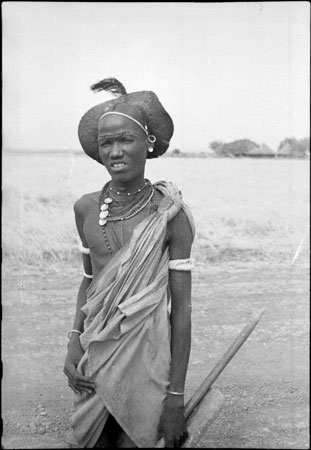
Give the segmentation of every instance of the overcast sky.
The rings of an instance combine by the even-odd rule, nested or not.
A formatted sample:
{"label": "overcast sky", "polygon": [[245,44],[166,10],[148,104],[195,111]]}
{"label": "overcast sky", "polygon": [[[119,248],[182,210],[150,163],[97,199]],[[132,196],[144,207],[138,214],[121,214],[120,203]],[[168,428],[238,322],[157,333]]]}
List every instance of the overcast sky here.
{"label": "overcast sky", "polygon": [[154,90],[175,122],[175,132],[170,147],[188,151],[204,151],[213,139],[227,142],[248,137],[258,143],[264,142],[275,150],[282,138],[294,136],[298,138],[309,136],[310,86],[310,7],[308,2],[281,2],[202,3],[186,3],[42,2],[2,2],[3,38],[3,142],[5,147],[24,148],[81,148],[77,136],[78,121],[88,108],[107,99],[106,94],[90,92],[89,86],[100,79],[111,76],[118,78],[129,91]]}

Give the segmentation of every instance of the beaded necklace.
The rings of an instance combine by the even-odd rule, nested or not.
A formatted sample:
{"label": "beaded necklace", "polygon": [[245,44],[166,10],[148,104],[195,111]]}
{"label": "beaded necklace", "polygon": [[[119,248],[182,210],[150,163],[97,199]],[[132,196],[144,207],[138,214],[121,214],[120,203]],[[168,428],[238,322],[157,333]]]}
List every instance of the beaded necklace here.
{"label": "beaded necklace", "polygon": [[144,185],[140,188],[137,190],[133,192],[124,193],[120,192],[114,190],[110,184],[109,189],[109,190],[114,193],[118,195],[130,196],[140,192],[148,185],[149,180],[145,180]]}
{"label": "beaded necklace", "polygon": [[[150,202],[154,203],[153,199],[154,195],[154,189],[149,180],[145,180],[144,186],[140,188],[136,191],[131,193],[123,193],[115,191],[111,188],[110,182],[106,183],[102,190],[99,200],[99,224],[102,229],[102,231],[106,245],[111,255],[115,254],[114,253],[109,242],[106,230],[107,225],[110,224],[110,229],[114,235],[114,239],[119,246],[120,246],[111,223],[121,221],[122,244],[123,246],[123,221],[132,218],[144,209]],[[126,200],[121,201],[120,196],[126,196]],[[133,200],[129,202],[129,196],[134,196]],[[115,216],[114,213],[118,213]]]}

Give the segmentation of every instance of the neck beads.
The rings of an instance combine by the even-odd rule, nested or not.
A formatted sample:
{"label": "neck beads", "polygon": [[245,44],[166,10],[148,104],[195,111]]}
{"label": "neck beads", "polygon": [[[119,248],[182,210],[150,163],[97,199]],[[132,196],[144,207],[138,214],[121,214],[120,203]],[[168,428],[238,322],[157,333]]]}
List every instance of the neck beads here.
{"label": "neck beads", "polygon": [[144,185],[134,192],[120,192],[113,189],[110,182],[106,183],[102,190],[99,200],[99,224],[102,229],[106,244],[110,253],[114,254],[108,240],[106,232],[106,227],[108,223],[112,224],[114,222],[127,220],[135,216],[146,207],[153,198],[154,194],[154,189],[149,180],[145,180]]}

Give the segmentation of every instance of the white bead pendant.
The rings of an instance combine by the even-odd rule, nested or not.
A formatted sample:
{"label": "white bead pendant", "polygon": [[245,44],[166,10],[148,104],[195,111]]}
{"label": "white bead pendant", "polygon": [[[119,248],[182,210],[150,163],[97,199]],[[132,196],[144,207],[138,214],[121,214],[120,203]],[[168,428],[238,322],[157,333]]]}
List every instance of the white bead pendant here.
{"label": "white bead pendant", "polygon": [[105,219],[108,215],[108,210],[104,210],[99,213],[99,218],[101,219]]}
{"label": "white bead pendant", "polygon": [[107,197],[104,201],[100,208],[99,219],[99,224],[100,226],[104,226],[107,224],[107,220],[109,212],[108,209],[109,205],[112,201],[113,200],[109,197]]}

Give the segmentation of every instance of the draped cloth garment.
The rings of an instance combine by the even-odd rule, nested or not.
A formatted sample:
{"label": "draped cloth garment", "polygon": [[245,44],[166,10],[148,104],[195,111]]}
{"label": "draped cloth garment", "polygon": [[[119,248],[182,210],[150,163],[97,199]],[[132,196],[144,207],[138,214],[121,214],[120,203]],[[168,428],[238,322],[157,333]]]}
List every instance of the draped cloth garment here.
{"label": "draped cloth garment", "polygon": [[74,394],[74,403],[75,411],[71,419],[72,430],[68,440],[73,447],[86,448],[93,448],[99,437],[110,412],[137,447],[155,447],[159,438],[158,427],[169,382],[170,362],[170,340],[168,270],[169,254],[165,241],[167,224],[182,208],[187,215],[194,235],[193,219],[178,190],[172,183],[159,182],[154,186],[165,195],[156,210],[135,227],[131,239],[112,258],[93,281],[87,292],[87,302],[82,309],[85,314],[84,331],[80,337],[81,345],[85,352],[78,366],[80,372],[92,378],[96,386],[95,392],[91,394],[84,393],[80,396]]}

